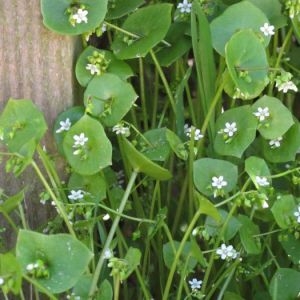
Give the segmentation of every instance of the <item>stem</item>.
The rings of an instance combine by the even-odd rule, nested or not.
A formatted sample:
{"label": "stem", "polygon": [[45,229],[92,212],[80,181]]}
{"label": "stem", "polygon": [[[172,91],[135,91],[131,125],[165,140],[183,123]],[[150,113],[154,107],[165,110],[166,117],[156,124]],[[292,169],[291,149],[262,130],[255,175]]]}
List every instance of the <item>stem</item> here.
{"label": "stem", "polygon": [[119,275],[115,275],[117,276],[114,276],[114,300],[118,300],[119,299],[120,283]]}
{"label": "stem", "polygon": [[[98,261],[94,274],[91,286],[89,293],[89,297],[91,297],[92,298],[97,289],[97,283],[100,276],[101,270],[105,259],[104,256],[105,253],[109,248],[114,236],[121,218],[120,216],[116,216],[116,217],[113,222],[110,230],[106,240],[101,254]],[[132,173],[130,178],[126,189],[122,199],[120,203],[119,210],[118,208],[119,213],[122,213],[124,209],[134,184],[136,178],[138,174],[138,172],[134,170]]]}
{"label": "stem", "polygon": [[145,91],[144,71],[143,61],[142,58],[139,58],[139,70],[140,88],[140,95],[142,111],[143,116],[143,120],[144,130],[147,131],[148,129],[148,117],[146,104]]}

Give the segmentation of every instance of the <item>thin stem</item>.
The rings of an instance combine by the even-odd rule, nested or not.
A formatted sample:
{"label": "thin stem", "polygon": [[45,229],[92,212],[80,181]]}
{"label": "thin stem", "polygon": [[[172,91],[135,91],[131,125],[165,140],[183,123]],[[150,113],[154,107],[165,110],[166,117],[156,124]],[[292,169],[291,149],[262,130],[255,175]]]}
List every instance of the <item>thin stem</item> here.
{"label": "thin stem", "polygon": [[[98,261],[94,274],[91,286],[89,293],[89,297],[93,296],[97,289],[97,285],[105,258],[104,256],[105,252],[109,249],[114,236],[121,218],[120,216],[116,216],[113,222],[110,230],[106,240],[101,254]],[[120,205],[118,210],[121,214],[122,213],[124,209],[132,189],[136,178],[138,174],[138,172],[137,171],[133,171],[129,180],[127,187],[120,203]]]}
{"label": "thin stem", "polygon": [[140,93],[141,105],[142,109],[143,119],[144,130],[147,131],[148,129],[148,117],[146,104],[145,89],[144,72],[143,59],[141,58],[139,58],[139,69]]}

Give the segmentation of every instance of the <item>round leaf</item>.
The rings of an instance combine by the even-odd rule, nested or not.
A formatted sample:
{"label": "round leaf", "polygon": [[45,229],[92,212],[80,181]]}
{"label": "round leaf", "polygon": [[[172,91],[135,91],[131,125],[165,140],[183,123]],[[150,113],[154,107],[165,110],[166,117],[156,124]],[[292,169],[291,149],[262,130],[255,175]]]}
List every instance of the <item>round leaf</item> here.
{"label": "round leaf", "polygon": [[226,45],[225,52],[226,63],[228,68],[229,73],[233,80],[236,86],[244,96],[245,99],[249,99],[257,97],[263,90],[268,83],[268,62],[264,46],[258,36],[252,30],[248,29],[249,30],[241,30],[233,35]]}
{"label": "round leaf", "polygon": [[262,125],[258,127],[260,134],[266,139],[274,139],[278,137],[283,135],[294,123],[293,117],[291,113],[287,107],[283,105],[279,99],[265,95],[255,102],[252,107],[254,113],[260,108],[268,108],[270,116],[259,125]]}
{"label": "round leaf", "polygon": [[17,238],[16,251],[16,256],[22,267],[24,273],[26,273],[26,265],[34,263],[38,260],[42,260],[49,272],[49,278],[37,278],[38,283],[53,293],[61,293],[73,287],[83,273],[87,268],[90,261],[93,255],[86,246],[76,239],[67,234],[47,235],[25,230],[20,230]]}
{"label": "round leaf", "polygon": [[227,185],[222,188],[226,192],[230,192],[235,188],[237,181],[237,177],[238,173],[237,170],[237,166],[227,161],[217,159],[205,158],[201,158],[203,159],[196,160],[193,165],[193,175],[194,183],[197,189],[202,193],[207,196],[212,196],[214,193],[214,187],[212,187],[212,178],[215,177],[223,176],[225,181],[227,182]]}
{"label": "round leaf", "polygon": [[[97,121],[87,115],[85,115],[68,131],[65,137],[63,142],[63,146],[64,152],[69,163],[76,173],[84,175],[91,175],[96,173],[107,166],[111,164],[112,151],[112,147],[110,142],[107,137],[101,124]],[[76,155],[73,152],[79,148],[74,148],[74,136],[77,135],[78,136],[83,133],[88,140],[84,145],[85,153],[85,157],[80,154]]]}
{"label": "round leaf", "polygon": [[54,31],[61,34],[78,35],[92,30],[99,25],[103,21],[107,11],[107,4],[108,0],[95,1],[93,0],[84,0],[80,1],[80,4],[85,6],[85,10],[88,10],[87,19],[88,19],[87,23],[83,22],[74,25],[73,27],[69,21],[69,14],[67,11],[71,6],[74,2],[70,0],[41,0],[41,10],[43,17],[43,21],[45,26]]}
{"label": "round leaf", "polygon": [[115,1],[111,1],[111,5],[109,2],[108,12],[106,16],[106,19],[114,19],[119,18],[133,11],[144,3],[144,0],[113,0]]}
{"label": "round leaf", "polygon": [[168,31],[171,21],[171,15],[172,5],[170,4],[164,3],[150,6],[139,9],[129,16],[121,28],[135,35],[135,37],[133,37],[119,33],[113,43],[112,48],[116,56],[121,59],[127,59],[146,56],[147,53],[164,38]]}
{"label": "round leaf", "polygon": [[[252,112],[250,106],[243,106],[228,110],[221,114],[216,123],[216,130],[217,134],[215,138],[214,144],[214,148],[216,152],[222,155],[228,155],[237,157],[241,157],[243,153],[253,141],[256,135],[257,121]],[[228,123],[232,124],[235,121],[237,130],[232,137],[230,141],[224,139],[224,135],[220,132],[225,128],[225,124]]]}
{"label": "round leaf", "polygon": [[[242,29],[251,29],[255,32],[260,32],[260,27],[269,22],[265,15],[261,10],[251,3],[247,1],[243,1],[236,4],[230,6],[225,10],[223,14],[216,18],[212,21],[210,26],[212,35],[212,42],[213,46],[217,52],[223,56],[225,55],[225,46],[234,33]],[[263,42],[264,46],[267,46],[271,38],[261,35]]]}
{"label": "round leaf", "polygon": [[280,242],[288,257],[295,265],[299,264],[300,260],[300,253],[299,248],[300,250],[300,240],[295,238],[295,236],[291,234],[285,234],[284,238],[280,240]]}
{"label": "round leaf", "polygon": [[291,219],[295,218],[294,217],[295,205],[294,197],[291,195],[282,195],[284,196],[277,197],[277,198],[274,204],[271,209],[273,215],[276,222],[280,228],[286,229],[290,227],[291,223]]}
{"label": "round leaf", "polygon": [[84,94],[84,100],[86,107],[87,111],[94,116],[99,117],[102,123],[106,126],[113,126],[120,122],[121,120],[131,108],[137,97],[132,85],[121,80],[118,76],[111,74],[106,73],[99,77],[94,77],[90,82]]}

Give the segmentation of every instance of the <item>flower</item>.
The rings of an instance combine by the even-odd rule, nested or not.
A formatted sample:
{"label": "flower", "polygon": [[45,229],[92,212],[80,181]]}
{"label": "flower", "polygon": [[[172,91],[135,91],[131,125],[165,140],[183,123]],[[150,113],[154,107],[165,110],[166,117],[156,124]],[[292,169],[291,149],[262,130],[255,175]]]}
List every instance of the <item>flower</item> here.
{"label": "flower", "polygon": [[71,192],[71,194],[68,195],[68,199],[73,200],[79,200],[83,198],[85,193],[84,191],[80,190],[74,191],[76,190],[71,190],[70,194]]}
{"label": "flower", "polygon": [[283,138],[282,137],[278,137],[278,138],[271,140],[270,140],[269,144],[273,150],[273,148],[279,148],[281,145],[280,141],[281,142]]}
{"label": "flower", "polygon": [[295,92],[299,91],[298,90],[297,86],[291,81],[281,82],[277,81],[275,86],[278,88],[278,91],[283,91],[283,93],[287,93],[290,89],[291,90]]}
{"label": "flower", "polygon": [[107,249],[105,250],[103,255],[104,259],[111,259],[109,258],[113,257],[113,251],[111,249]]}
{"label": "flower", "polygon": [[268,186],[270,184],[267,179],[268,178],[264,177],[256,176],[255,179],[257,184],[260,186],[265,187],[263,186]]}
{"label": "flower", "polygon": [[87,14],[88,16],[88,11],[84,9],[79,8],[75,14],[74,13],[72,17],[78,25],[79,24],[82,22],[87,23],[88,21]]}
{"label": "flower", "polygon": [[0,286],[4,284],[4,280],[1,276],[0,279]]}
{"label": "flower", "polygon": [[225,181],[223,176],[219,176],[219,177],[214,176],[213,178],[212,176],[212,184],[211,182],[212,187],[216,187],[218,189],[222,189],[223,186],[227,186],[227,181]]}
{"label": "flower", "polygon": [[84,133],[80,133],[80,135],[74,135],[73,138],[75,141],[74,145],[72,146],[76,148],[80,146],[84,146],[87,141],[88,141],[88,137],[87,136],[86,138]]}
{"label": "flower", "polygon": [[226,246],[227,245],[223,243],[220,248],[217,249],[216,252],[221,258],[223,260],[229,259],[227,260],[235,259],[238,255],[239,253],[234,249],[232,245]]}
{"label": "flower", "polygon": [[31,263],[26,266],[26,270],[30,272],[31,271],[38,268],[40,266],[36,263]]}
{"label": "flower", "polygon": [[114,126],[112,130],[114,132],[118,135],[123,135],[127,137],[130,135],[130,131],[129,127],[123,126],[122,124],[118,124]]}
{"label": "flower", "polygon": [[229,137],[232,137],[235,133],[237,131],[236,122],[231,122],[233,123],[226,122],[225,125],[225,129],[224,127],[223,132],[227,133]]}
{"label": "flower", "polygon": [[268,117],[270,116],[269,109],[268,107],[263,107],[265,108],[259,107],[258,107],[257,111],[253,113],[259,120],[259,121],[263,121]]}
{"label": "flower", "polygon": [[297,208],[297,211],[294,212],[294,216],[297,218],[297,222],[300,223],[300,204]]}
{"label": "flower", "polygon": [[200,289],[202,284],[202,280],[198,280],[195,278],[193,278],[193,279],[189,281],[190,286],[192,290]]}
{"label": "flower", "polygon": [[201,133],[200,129],[197,128],[193,126],[193,125],[189,127],[188,123],[187,125],[186,123],[184,126],[184,131],[186,135],[186,136],[191,137],[191,132],[194,131],[194,140],[197,141],[204,137]]}
{"label": "flower", "polygon": [[87,64],[86,69],[87,70],[89,70],[92,76],[93,75],[95,74],[98,75],[100,74],[100,71],[98,67],[96,66],[98,65],[91,64]]}
{"label": "flower", "polygon": [[260,31],[266,36],[271,36],[275,34],[274,30],[275,28],[274,26],[267,23],[263,23],[265,24],[261,27],[260,26]]}
{"label": "flower", "polygon": [[60,121],[60,123],[59,123],[61,127],[55,131],[57,132],[55,133],[59,133],[63,131],[68,131],[70,129],[71,125],[70,119],[68,118],[64,121]]}
{"label": "flower", "polygon": [[110,215],[108,213],[106,214],[102,217],[103,220],[106,221],[110,219]]}
{"label": "flower", "polygon": [[183,0],[183,2],[178,4],[177,8],[179,9],[181,13],[190,13],[191,11],[192,4],[187,1],[189,0]]}

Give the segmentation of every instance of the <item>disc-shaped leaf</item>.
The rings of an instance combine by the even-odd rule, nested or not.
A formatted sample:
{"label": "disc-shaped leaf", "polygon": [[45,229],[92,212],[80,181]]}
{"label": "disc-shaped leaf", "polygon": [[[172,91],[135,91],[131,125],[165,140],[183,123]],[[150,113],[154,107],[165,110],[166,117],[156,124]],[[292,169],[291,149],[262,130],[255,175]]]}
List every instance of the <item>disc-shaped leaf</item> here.
{"label": "disc-shaped leaf", "polygon": [[81,4],[85,7],[83,9],[88,11],[87,18],[87,22],[82,21],[80,24],[76,23],[72,26],[69,20],[70,15],[67,10],[72,7],[76,8],[76,2],[69,0],[41,0],[41,13],[42,11],[44,25],[50,29],[60,34],[77,35],[93,30],[95,27],[99,26],[104,19],[107,11],[107,4],[108,0],[95,1],[93,0],[84,0],[80,1],[79,9]]}
{"label": "disc-shaped leaf", "polygon": [[260,122],[258,129],[261,135],[266,139],[275,139],[275,138],[283,135],[294,123],[293,117],[291,113],[287,107],[283,105],[283,104],[279,99],[265,95],[258,100],[252,105],[253,113],[257,112],[259,108],[263,109],[268,108],[270,116],[266,118],[263,122]]}
{"label": "disc-shaped leaf", "polygon": [[297,271],[293,269],[283,268],[279,268],[273,276],[269,287],[269,291],[272,298],[273,299],[288,300],[297,299],[299,295],[300,291],[300,284],[299,286],[300,278],[300,272]]}
{"label": "disc-shaped leaf", "polygon": [[223,56],[225,55],[225,46],[232,36],[234,34],[240,30],[245,29],[252,29],[254,32],[261,33],[261,37],[263,41],[264,46],[267,46],[271,37],[262,35],[260,27],[269,22],[266,16],[261,10],[251,3],[247,1],[243,1],[236,4],[231,5],[225,10],[223,14],[216,18],[212,21],[210,26],[212,35],[212,40],[213,46],[217,52]]}
{"label": "disc-shaped leaf", "polygon": [[22,267],[24,273],[26,273],[26,266],[35,263],[39,260],[43,262],[46,268],[49,272],[49,276],[44,278],[36,278],[40,285],[41,285],[52,293],[61,293],[73,287],[83,273],[87,268],[89,262],[94,254],[83,244],[78,240],[67,234],[46,235],[26,230],[20,230],[18,234],[16,248],[16,256]]}
{"label": "disc-shaped leaf", "polygon": [[284,238],[281,239],[280,242],[286,253],[288,257],[295,265],[299,264],[300,258],[300,250],[299,252],[300,246],[300,240],[295,238],[295,236],[291,234],[286,234],[285,233]]}
{"label": "disc-shaped leaf", "polygon": [[127,59],[139,57],[143,57],[156,45],[164,38],[168,31],[171,21],[171,15],[172,5],[170,4],[164,3],[145,7],[137,10],[126,19],[121,29],[123,29],[135,35],[134,36],[124,35],[123,33],[119,33],[114,41],[113,40],[112,48],[116,56],[121,59]]}
{"label": "disc-shaped leaf", "polygon": [[203,159],[196,160],[193,165],[193,173],[194,183],[197,189],[206,196],[210,196],[214,194],[214,188],[212,185],[212,177],[218,177],[223,176],[224,180],[228,184],[222,188],[225,192],[229,192],[233,190],[236,185],[238,172],[237,171],[237,166],[227,161],[217,159],[207,158],[201,158]]}
{"label": "disc-shaped leaf", "polygon": [[226,63],[230,74],[236,86],[244,96],[245,99],[251,99],[258,96],[269,82],[268,77],[268,62],[264,46],[258,36],[250,29],[246,29],[238,32],[233,35],[226,45],[225,52]]}
{"label": "disc-shaped leaf", "polygon": [[125,153],[128,159],[128,161],[131,165],[136,171],[145,173],[145,174],[158,180],[167,180],[171,178],[172,176],[170,172],[166,169],[153,162],[141,153],[126,139],[122,139],[122,144],[124,148]]}
{"label": "disc-shaped leaf", "polygon": [[31,100],[21,99],[17,100],[11,98],[6,105],[0,117],[0,131],[1,139],[7,146],[10,152],[16,152],[27,157],[31,157],[34,153],[36,144],[40,141],[47,129],[47,125],[42,113]]}
{"label": "disc-shaped leaf", "polygon": [[107,70],[103,73],[112,73],[118,76],[123,80],[125,80],[134,74],[128,64],[121,60],[117,59],[113,53],[109,51],[105,50],[100,50],[92,46],[88,46],[80,55],[77,61],[75,71],[76,77],[81,86],[86,87],[92,78],[96,76],[102,76],[100,75],[92,75],[90,70],[86,69],[88,63],[90,65],[88,58],[93,56],[94,52],[104,54],[104,58],[108,63]]}
{"label": "disc-shaped leaf", "polygon": [[282,136],[282,140],[280,142],[280,146],[271,148],[270,143],[273,140],[266,140],[262,139],[262,148],[265,159],[271,162],[276,163],[286,162],[295,160],[295,157],[300,147],[300,126],[298,121]]}
{"label": "disc-shaped leaf", "polygon": [[[256,135],[257,121],[252,112],[251,108],[247,105],[231,109],[221,114],[216,123],[216,131],[217,133],[214,142],[214,148],[216,152],[222,155],[226,155],[238,157],[241,157],[243,153],[253,141]],[[233,124],[235,121],[237,130],[232,137],[228,139],[224,138],[224,133],[221,132],[226,128],[226,123]]]}
{"label": "disc-shaped leaf", "polygon": [[133,11],[144,3],[144,0],[115,0],[110,2],[109,3],[108,8],[108,12],[106,16],[106,19],[114,19],[119,18]]}
{"label": "disc-shaped leaf", "polygon": [[84,94],[84,101],[86,108],[87,112],[91,113],[94,116],[98,117],[105,126],[113,126],[122,120],[122,119],[130,109],[137,98],[137,96],[131,84],[123,81],[117,76],[113,74],[106,73],[99,77],[94,77],[90,82]]}
{"label": "disc-shaped leaf", "polygon": [[[91,175],[96,173],[107,166],[111,165],[112,151],[112,146],[105,133],[102,125],[97,121],[87,115],[85,115],[67,132],[63,142],[63,146],[64,152],[69,163],[75,172],[84,175]],[[79,136],[83,134],[87,140],[82,147],[74,147],[75,143],[75,136]],[[80,150],[81,148],[83,150],[79,153],[74,155],[74,151]]]}
{"label": "disc-shaped leaf", "polygon": [[288,228],[291,224],[291,219],[295,218],[293,214],[295,210],[295,204],[294,197],[291,195],[282,195],[284,196],[277,197],[277,198],[274,204],[271,209],[273,215],[275,220],[279,227],[284,229]]}

